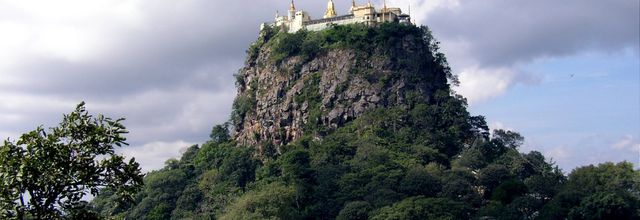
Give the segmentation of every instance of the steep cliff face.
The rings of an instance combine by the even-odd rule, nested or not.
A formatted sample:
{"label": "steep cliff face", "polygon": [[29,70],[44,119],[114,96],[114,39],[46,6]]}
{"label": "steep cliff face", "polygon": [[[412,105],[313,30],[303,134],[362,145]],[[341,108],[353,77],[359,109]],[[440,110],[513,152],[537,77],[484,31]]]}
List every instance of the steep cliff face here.
{"label": "steep cliff face", "polygon": [[319,138],[371,109],[395,106],[409,107],[413,101],[428,102],[437,89],[448,88],[447,79],[450,74],[447,68],[440,68],[447,61],[432,52],[435,45],[429,35],[421,28],[390,24],[386,27],[370,28],[359,26],[343,26],[321,32],[300,32],[296,34],[275,33],[271,29],[261,33],[260,39],[250,48],[246,66],[240,70],[237,76],[238,96],[235,101],[232,119],[235,130],[235,139],[240,145],[255,146],[260,150],[265,146],[274,146],[276,151],[281,146],[296,140],[305,135]]}

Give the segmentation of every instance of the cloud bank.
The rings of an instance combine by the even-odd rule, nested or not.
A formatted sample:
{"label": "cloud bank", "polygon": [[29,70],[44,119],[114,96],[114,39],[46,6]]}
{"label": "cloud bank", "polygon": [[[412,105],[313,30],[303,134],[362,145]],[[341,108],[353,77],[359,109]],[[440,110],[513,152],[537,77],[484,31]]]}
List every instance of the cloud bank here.
{"label": "cloud bank", "polygon": [[[125,123],[131,132],[129,139],[132,147],[122,150],[124,154],[136,156],[147,170],[160,168],[166,159],[177,156],[180,149],[206,140],[211,126],[227,120],[235,92],[233,74],[243,65],[245,49],[257,36],[259,23],[271,21],[277,10],[284,11],[289,7],[287,1],[156,0],[95,0],[89,1],[75,0],[42,1],[34,0],[0,0],[0,137],[16,139],[17,135],[41,125],[53,126],[80,101],[87,101],[88,111],[114,117],[127,117]],[[516,2],[492,0],[481,1],[461,0],[389,0],[389,4],[407,9],[411,4],[412,14],[419,24],[430,25],[462,82],[459,90],[473,105],[506,92],[516,84],[537,84],[540,79],[519,69],[519,65],[536,60],[570,55],[590,51],[614,52],[623,48],[638,48],[638,1],[607,1],[588,0]],[[315,18],[322,15],[326,2],[297,1],[299,9],[308,9]],[[342,12],[347,12],[350,1],[340,1],[335,3]],[[383,1],[373,1],[380,6]]]}
{"label": "cloud bank", "polygon": [[637,52],[639,48],[640,30],[640,2],[624,0],[605,1],[591,0],[580,0],[556,1],[550,0],[528,1],[513,1],[491,0],[480,1],[466,0],[411,0],[412,7],[416,13],[412,14],[420,23],[429,25],[440,42],[452,65],[454,72],[459,73],[461,78],[461,85],[457,91],[466,96],[472,105],[504,93],[513,86],[520,84],[529,85],[538,83],[542,80],[536,74],[522,71],[521,66],[539,60],[570,56],[588,52],[607,53],[614,53],[629,49]]}

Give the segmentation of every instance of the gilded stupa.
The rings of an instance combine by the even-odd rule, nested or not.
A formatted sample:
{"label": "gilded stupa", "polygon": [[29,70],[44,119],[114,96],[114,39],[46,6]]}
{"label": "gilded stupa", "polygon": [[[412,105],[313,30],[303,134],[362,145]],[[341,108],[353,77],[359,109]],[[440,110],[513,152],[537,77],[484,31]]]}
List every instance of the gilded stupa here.
{"label": "gilded stupa", "polygon": [[328,3],[327,9],[323,17],[323,18],[327,19],[328,18],[336,17],[337,15],[335,11],[335,6],[333,0],[330,0]]}

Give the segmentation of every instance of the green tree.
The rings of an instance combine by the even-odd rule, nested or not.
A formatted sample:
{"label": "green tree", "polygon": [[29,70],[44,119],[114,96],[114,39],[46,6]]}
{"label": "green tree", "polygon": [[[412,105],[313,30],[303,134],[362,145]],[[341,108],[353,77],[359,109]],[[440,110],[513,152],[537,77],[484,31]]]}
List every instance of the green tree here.
{"label": "green tree", "polygon": [[469,171],[465,170],[449,170],[444,176],[442,182],[443,184],[442,191],[439,196],[449,198],[457,201],[461,201],[465,202],[469,204],[476,204],[480,202],[481,198],[473,183],[476,181],[473,174]]}
{"label": "green tree", "polygon": [[313,173],[309,166],[310,160],[308,151],[304,150],[294,150],[284,154],[281,158],[281,164],[282,170],[285,180],[289,181],[293,183],[306,184],[313,184]]}
{"label": "green tree", "polygon": [[400,184],[400,191],[408,195],[413,196],[423,195],[426,196],[433,196],[437,195],[440,191],[442,187],[440,181],[435,177],[428,173],[426,169],[422,168],[414,168],[407,171],[404,178]]}
{"label": "green tree", "polygon": [[281,183],[272,183],[261,188],[261,189],[249,192],[237,199],[235,203],[226,208],[225,213],[218,218],[220,219],[300,219],[301,214],[297,208],[296,210],[295,190],[293,187],[285,185]]}
{"label": "green tree", "polygon": [[530,191],[530,193],[534,194],[542,200],[546,202],[550,200],[561,190],[562,184],[566,181],[566,177],[562,173],[560,169],[556,167],[551,170],[540,175],[535,175],[528,178],[524,181],[527,187]]}
{"label": "green tree", "polygon": [[610,162],[608,163],[604,163],[597,166],[591,165],[575,169],[568,176],[568,180],[566,187],[570,189],[589,194],[601,191],[616,191],[621,190],[628,191],[635,194],[640,195],[640,171],[633,169],[633,164],[628,162],[623,162],[616,164]]}
{"label": "green tree", "polygon": [[452,165],[455,167],[467,167],[475,171],[475,170],[479,170],[487,165],[487,160],[479,149],[474,148],[470,148],[463,151],[459,156],[459,157],[452,161]]}
{"label": "green tree", "polygon": [[179,198],[177,199],[175,209],[171,212],[172,219],[187,219],[192,218],[197,208],[199,203],[203,200],[203,195],[199,188],[197,184],[193,184],[186,187],[182,192]]}
{"label": "green tree", "polygon": [[150,172],[144,179],[145,184],[143,192],[145,194],[145,198],[141,200],[135,208],[130,212],[128,216],[133,219],[167,219],[176,205],[176,202],[184,189],[187,181],[187,175],[182,169],[176,168],[171,168],[167,163],[167,167],[161,170]]}
{"label": "green tree", "polygon": [[248,148],[233,148],[224,159],[219,169],[225,181],[231,181],[237,186],[244,189],[247,184],[251,182],[255,179],[255,172],[257,165],[257,161],[252,158],[253,151]]}
{"label": "green tree", "polygon": [[451,220],[456,219],[470,219],[469,212],[470,214],[471,209],[467,204],[444,198],[425,198],[421,196],[416,197],[411,197],[406,199],[391,206],[384,207],[379,210],[379,213],[371,218],[375,220],[380,219],[392,220],[393,219],[447,219]]}
{"label": "green tree", "polygon": [[497,187],[492,194],[491,199],[503,202],[503,204],[507,204],[512,202],[515,198],[524,194],[528,191],[525,184],[517,180],[510,180],[506,181]]}
{"label": "green tree", "polygon": [[496,187],[497,187],[507,180],[511,178],[511,175],[506,167],[502,165],[498,164],[491,164],[485,168],[480,171],[478,175],[478,181],[481,185],[485,187],[485,198],[489,198]]}
{"label": "green tree", "polygon": [[121,123],[124,119],[115,120],[100,115],[95,117],[86,112],[84,102],[79,104],[73,112],[64,116],[63,121],[56,127],[51,128],[46,132],[41,126],[35,130],[22,135],[15,143],[8,140],[0,147],[0,202],[0,218],[21,219],[28,217],[39,219],[56,219],[66,215],[78,213],[77,208],[83,204],[82,198],[89,194],[98,195],[101,189],[106,187],[114,190],[119,198],[130,201],[135,193],[141,188],[143,176],[140,171],[139,164],[132,159],[125,163],[125,157],[115,154],[115,147],[120,147],[127,144],[124,136],[127,132],[125,128]]}
{"label": "green tree", "polygon": [[230,123],[227,122],[222,124],[216,125],[212,128],[212,130],[210,134],[211,141],[215,143],[220,143],[229,141],[231,138],[229,130]]}
{"label": "green tree", "polygon": [[635,219],[640,215],[638,207],[640,203],[640,171],[633,169],[633,164],[627,162],[623,162],[616,164],[610,162],[601,164],[597,166],[591,165],[575,169],[568,175],[568,179],[561,191],[547,204],[541,209],[540,219],[560,219],[564,218],[577,219]]}
{"label": "green tree", "polygon": [[511,131],[499,129],[495,130],[494,131],[493,138],[492,142],[493,140],[496,144],[509,148],[516,149],[521,146],[524,142],[524,137],[519,134],[519,133]]}
{"label": "green tree", "polygon": [[371,209],[371,205],[368,202],[364,201],[353,201],[355,202],[350,202],[346,204],[342,210],[341,210],[336,218],[338,220],[363,220],[368,219],[368,213]]}
{"label": "green tree", "polygon": [[621,192],[600,192],[585,198],[580,204],[580,205],[572,209],[569,214],[570,219],[592,220],[601,219],[639,219],[640,217],[638,210],[640,206],[638,199],[627,193]]}

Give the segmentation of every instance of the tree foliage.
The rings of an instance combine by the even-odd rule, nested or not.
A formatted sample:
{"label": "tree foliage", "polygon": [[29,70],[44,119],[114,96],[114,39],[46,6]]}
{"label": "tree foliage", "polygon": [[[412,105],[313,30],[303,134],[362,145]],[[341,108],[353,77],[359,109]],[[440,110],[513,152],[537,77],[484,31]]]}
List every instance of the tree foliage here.
{"label": "tree foliage", "polygon": [[391,206],[381,208],[378,214],[372,217],[373,220],[381,219],[390,220],[415,219],[448,219],[452,220],[457,219],[469,219],[471,208],[468,204],[463,203],[444,198],[434,198],[412,197],[404,200]]}
{"label": "tree foliage", "polygon": [[47,219],[56,219],[65,216],[76,216],[84,218],[92,214],[85,212],[86,202],[82,201],[83,197],[90,194],[94,196],[98,195],[103,188],[108,188],[116,195],[118,200],[130,201],[141,186],[143,176],[140,171],[139,164],[133,159],[126,162],[124,157],[115,153],[115,148],[126,144],[124,134],[128,133],[121,123],[124,119],[114,120],[101,115],[94,117],[85,110],[84,103],[77,105],[76,110],[65,116],[59,125],[46,131],[41,127],[22,135],[16,142],[6,140],[0,148],[0,212],[0,218],[9,218],[22,219],[26,218]]}
{"label": "tree foliage", "polygon": [[622,162],[617,164],[611,163],[604,163],[597,166],[591,165],[575,169],[568,176],[566,183],[562,186],[561,190],[541,211],[541,218],[597,219],[640,219],[640,171],[633,169],[633,164],[626,162]]}

